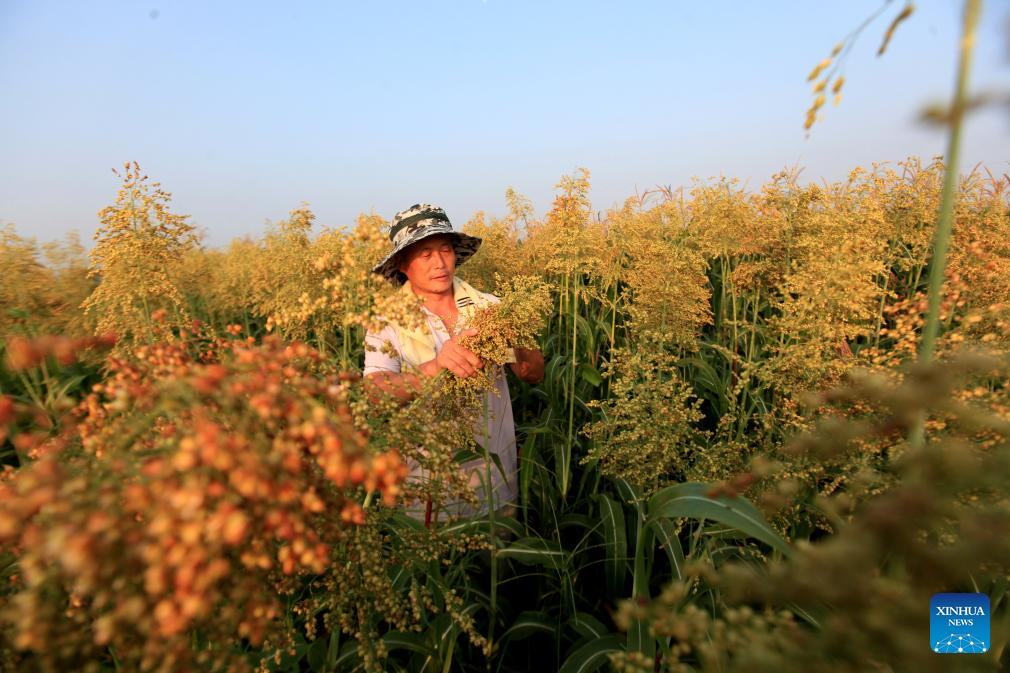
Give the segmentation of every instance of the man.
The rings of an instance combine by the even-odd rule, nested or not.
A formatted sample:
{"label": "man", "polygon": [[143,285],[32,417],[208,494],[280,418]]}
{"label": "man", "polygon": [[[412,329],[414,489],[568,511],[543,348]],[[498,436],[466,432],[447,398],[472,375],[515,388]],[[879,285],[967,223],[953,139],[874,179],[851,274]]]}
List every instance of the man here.
{"label": "man", "polygon": [[[409,400],[424,386],[426,380],[446,370],[459,377],[471,377],[484,365],[477,355],[459,344],[460,337],[476,334],[476,330],[462,329],[466,317],[475,310],[499,301],[497,297],[476,290],[455,276],[455,268],[474,255],[482,239],[454,231],[442,208],[428,204],[417,204],[394,215],[390,233],[394,248],[372,271],[402,286],[401,291],[411,292],[422,301],[426,324],[421,330],[408,330],[396,325],[388,326],[380,332],[367,334],[364,376],[382,390],[402,400]],[[488,415],[473,428],[476,442],[500,458],[504,474],[496,468],[492,469],[492,490],[495,510],[515,505],[518,496],[516,443],[510,396],[503,369],[499,369],[494,388],[486,393]],[[543,380],[544,360],[540,350],[515,348],[515,361],[509,365],[521,380],[535,384]],[[472,472],[471,485],[477,484],[484,465],[469,464],[461,468]],[[478,487],[482,513],[487,511],[485,492]],[[473,514],[470,510],[458,505],[454,514]],[[382,351],[385,343],[396,352],[395,357]]]}

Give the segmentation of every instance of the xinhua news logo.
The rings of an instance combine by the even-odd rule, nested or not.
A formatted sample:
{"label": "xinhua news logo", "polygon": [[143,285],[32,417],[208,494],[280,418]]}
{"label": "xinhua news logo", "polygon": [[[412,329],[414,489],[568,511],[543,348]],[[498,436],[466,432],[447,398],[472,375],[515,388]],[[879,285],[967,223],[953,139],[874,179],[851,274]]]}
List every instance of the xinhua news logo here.
{"label": "xinhua news logo", "polygon": [[937,593],[932,598],[930,604],[930,633],[931,649],[938,653],[985,653],[990,645],[990,600],[987,595],[979,593]]}

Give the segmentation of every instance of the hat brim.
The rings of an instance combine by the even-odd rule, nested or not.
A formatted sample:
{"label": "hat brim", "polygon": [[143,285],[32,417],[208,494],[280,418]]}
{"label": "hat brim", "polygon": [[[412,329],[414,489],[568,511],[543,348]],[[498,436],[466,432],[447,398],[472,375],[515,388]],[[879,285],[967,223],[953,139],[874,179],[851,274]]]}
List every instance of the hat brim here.
{"label": "hat brim", "polygon": [[448,235],[452,237],[454,250],[456,254],[455,266],[460,266],[477,252],[482,242],[481,238],[458,232],[433,232],[421,230],[415,237],[408,238],[386,255],[383,260],[372,268],[372,272],[380,275],[398,285],[402,285],[406,279],[398,268],[398,257],[399,253],[416,243],[432,236],[443,235]]}

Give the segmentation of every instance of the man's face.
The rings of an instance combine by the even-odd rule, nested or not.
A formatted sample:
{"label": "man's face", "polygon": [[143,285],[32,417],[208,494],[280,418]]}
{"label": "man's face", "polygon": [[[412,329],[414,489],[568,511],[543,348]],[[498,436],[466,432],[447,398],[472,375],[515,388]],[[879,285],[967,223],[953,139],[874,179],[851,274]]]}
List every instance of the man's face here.
{"label": "man's face", "polygon": [[452,288],[456,257],[451,236],[439,235],[426,238],[405,249],[401,254],[399,270],[407,276],[413,287],[421,291],[441,293]]}

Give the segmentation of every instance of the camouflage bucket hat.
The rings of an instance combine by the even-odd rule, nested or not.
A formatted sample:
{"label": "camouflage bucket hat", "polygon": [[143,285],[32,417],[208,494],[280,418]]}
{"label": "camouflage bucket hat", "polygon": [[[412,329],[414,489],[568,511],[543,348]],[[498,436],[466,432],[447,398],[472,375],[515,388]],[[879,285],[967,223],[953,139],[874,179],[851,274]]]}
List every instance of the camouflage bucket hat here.
{"label": "camouflage bucket hat", "polygon": [[400,285],[407,279],[398,269],[397,254],[413,244],[433,235],[450,235],[453,240],[457,267],[471,257],[480,246],[483,239],[453,231],[451,223],[442,208],[429,204],[416,204],[407,209],[396,213],[391,224],[390,239],[394,246],[393,250],[371,270]]}

